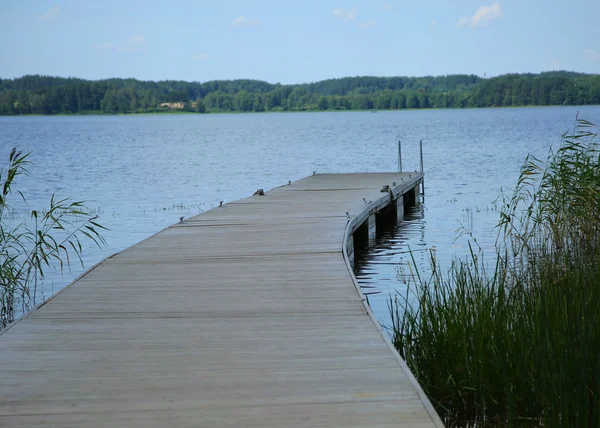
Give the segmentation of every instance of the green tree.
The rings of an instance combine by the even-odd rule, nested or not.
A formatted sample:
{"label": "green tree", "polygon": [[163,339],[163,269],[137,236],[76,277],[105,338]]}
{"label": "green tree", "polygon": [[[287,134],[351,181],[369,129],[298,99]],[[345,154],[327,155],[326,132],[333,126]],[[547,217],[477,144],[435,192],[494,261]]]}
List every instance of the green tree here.
{"label": "green tree", "polygon": [[101,104],[102,111],[105,113],[114,113],[117,111],[115,95],[115,91],[114,90],[110,90],[105,93],[105,94]]}
{"label": "green tree", "polygon": [[306,93],[306,90],[303,88],[295,88],[289,94],[287,98],[287,105],[289,110],[300,110],[302,106],[301,99]]}
{"label": "green tree", "polygon": [[403,92],[399,94],[398,101],[398,109],[403,109],[407,108],[407,97],[406,93]]}
{"label": "green tree", "polygon": [[251,111],[254,104],[254,98],[247,90],[243,90],[236,93],[233,99],[233,104],[234,108],[238,111],[245,112]]}
{"label": "green tree", "polygon": [[412,109],[419,108],[420,104],[418,99],[415,93],[413,92],[407,96],[406,101],[406,107]]}
{"label": "green tree", "polygon": [[318,109],[321,110],[327,110],[329,106],[329,103],[326,97],[324,96],[320,96],[318,103]]}
{"label": "green tree", "polygon": [[199,97],[196,99],[195,106],[195,111],[199,113],[205,113],[206,111],[206,107],[201,97]]}
{"label": "green tree", "polygon": [[266,94],[265,95],[265,99],[264,104],[266,112],[267,111],[271,111],[275,106],[275,101],[274,94],[272,93],[268,93]]}
{"label": "green tree", "polygon": [[265,109],[262,97],[260,95],[256,94],[254,97],[252,111],[257,112],[261,112],[265,111]]}
{"label": "green tree", "polygon": [[386,91],[379,93],[375,101],[375,108],[378,109],[391,109],[392,97],[391,92],[386,90]]}
{"label": "green tree", "polygon": [[430,106],[429,99],[427,95],[424,90],[419,90],[421,91],[418,91],[416,96],[418,101],[418,108],[429,108]]}

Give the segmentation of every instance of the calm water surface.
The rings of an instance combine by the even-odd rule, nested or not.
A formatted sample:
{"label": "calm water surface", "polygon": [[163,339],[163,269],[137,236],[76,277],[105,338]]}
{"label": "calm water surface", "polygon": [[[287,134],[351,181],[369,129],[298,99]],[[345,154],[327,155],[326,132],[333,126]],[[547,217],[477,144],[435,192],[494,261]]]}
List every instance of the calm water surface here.
{"label": "calm water surface", "polygon": [[[268,189],[317,172],[395,171],[397,167],[397,140],[402,139],[404,171],[418,168],[418,141],[423,138],[426,178],[425,203],[411,213],[400,227],[380,240],[359,264],[358,277],[362,284],[383,292],[370,297],[372,308],[383,323],[387,321],[387,299],[390,290],[402,288],[396,277],[397,266],[408,261],[405,251],[410,247],[423,267],[427,265],[426,249],[434,247],[441,262],[447,265],[453,256],[465,254],[465,239],[454,240],[455,232],[461,225],[475,235],[483,249],[494,246],[496,216],[492,206],[502,187],[508,188],[514,183],[520,166],[528,152],[544,158],[549,146],[560,142],[560,135],[573,127],[577,111],[588,120],[600,122],[600,107],[460,110],[278,114],[39,117],[0,117],[0,165],[5,166],[11,147],[32,152],[31,176],[20,179],[17,187],[29,198],[29,209],[47,207],[51,194],[87,200],[90,207],[99,212],[101,223],[111,230],[104,234],[108,244],[105,248],[87,247],[83,258],[87,267],[177,222],[180,216],[191,216],[224,202],[249,196],[258,188]],[[56,292],[83,271],[74,265],[71,272],[50,274],[38,294],[38,302]]]}

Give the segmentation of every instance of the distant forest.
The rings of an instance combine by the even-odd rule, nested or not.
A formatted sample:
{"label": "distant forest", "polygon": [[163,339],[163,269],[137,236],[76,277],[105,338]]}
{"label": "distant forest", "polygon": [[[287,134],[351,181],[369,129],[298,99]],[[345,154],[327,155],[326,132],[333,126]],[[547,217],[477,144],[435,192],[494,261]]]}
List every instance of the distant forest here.
{"label": "distant forest", "polygon": [[306,111],[323,110],[415,109],[561,105],[581,105],[600,104],[600,76],[570,72],[559,71],[536,74],[509,74],[486,79],[473,75],[453,75],[434,77],[348,77],[303,84],[273,84],[256,80],[210,81],[206,82],[164,81],[155,82],[116,78],[96,81],[35,75],[12,79],[0,79],[0,115],[45,114],[81,114],[94,113],[115,114],[160,112],[178,110],[203,113],[218,112]]}

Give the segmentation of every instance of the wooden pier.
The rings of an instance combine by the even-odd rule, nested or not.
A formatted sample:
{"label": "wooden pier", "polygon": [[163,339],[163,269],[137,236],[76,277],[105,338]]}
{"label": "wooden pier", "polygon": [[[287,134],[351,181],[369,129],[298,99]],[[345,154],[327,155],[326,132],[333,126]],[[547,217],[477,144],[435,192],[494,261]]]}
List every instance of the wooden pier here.
{"label": "wooden pier", "polygon": [[355,234],[373,231],[375,216],[391,204],[398,204],[398,215],[402,215],[403,201],[414,197],[423,174],[416,173],[318,174],[256,196],[223,205],[170,227],[97,265],[63,291],[0,335],[0,426],[5,427],[293,427],[440,427],[444,426],[421,389],[372,316],[350,268]]}

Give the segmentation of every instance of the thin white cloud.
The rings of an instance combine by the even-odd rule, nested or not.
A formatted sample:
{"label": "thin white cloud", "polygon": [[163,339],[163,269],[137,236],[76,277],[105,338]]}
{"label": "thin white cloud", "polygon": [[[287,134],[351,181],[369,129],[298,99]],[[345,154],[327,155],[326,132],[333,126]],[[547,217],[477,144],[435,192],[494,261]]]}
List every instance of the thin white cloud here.
{"label": "thin white cloud", "polygon": [[205,53],[198,53],[194,55],[193,58],[194,59],[198,61],[205,61],[211,59],[212,59],[212,55]]}
{"label": "thin white cloud", "polygon": [[499,19],[503,17],[503,10],[498,2],[495,2],[489,6],[483,6],[477,10],[473,16],[469,17],[463,17],[458,20],[457,24],[457,28],[461,28],[469,24],[473,28],[489,25],[493,21]]}
{"label": "thin white cloud", "polygon": [[232,20],[232,24],[236,26],[254,26],[259,24],[261,22],[256,19],[252,18],[251,18],[241,15]]}
{"label": "thin white cloud", "polygon": [[392,9],[392,7],[393,7],[391,3],[387,2],[383,5],[384,10],[388,11]]}
{"label": "thin white cloud", "polygon": [[503,12],[498,2],[496,2],[489,6],[484,6],[479,9],[471,19],[471,26],[475,27],[488,25],[491,21],[502,18]]}
{"label": "thin white cloud", "polygon": [[116,47],[116,51],[121,52],[134,52],[138,51],[145,45],[145,41],[144,37],[138,34],[132,34],[127,38],[125,42],[120,45]]}
{"label": "thin white cloud", "polygon": [[592,49],[585,49],[584,52],[584,56],[587,61],[600,61],[600,53],[599,53]]}
{"label": "thin white cloud", "polygon": [[462,28],[469,23],[469,18],[467,18],[463,17],[458,20],[456,27],[458,28]]}
{"label": "thin white cloud", "polygon": [[121,43],[116,44],[111,41],[106,41],[93,45],[94,49],[107,50],[113,50],[117,52],[135,52],[141,50],[145,45],[145,39],[142,35],[136,34],[132,34],[125,40]]}
{"label": "thin white cloud", "polygon": [[44,13],[41,17],[41,20],[45,21],[49,21],[54,19],[61,13],[61,9],[60,6],[56,5],[45,12]]}
{"label": "thin white cloud", "polygon": [[337,8],[332,10],[332,14],[338,18],[342,19],[347,22],[355,20],[357,13],[357,9],[355,8],[349,9],[341,8]]}
{"label": "thin white cloud", "polygon": [[357,24],[357,27],[360,29],[368,29],[375,26],[376,24],[376,19],[374,18],[372,18],[368,20]]}
{"label": "thin white cloud", "polygon": [[428,26],[430,29],[435,27],[437,24],[437,20],[431,20],[428,25]]}

